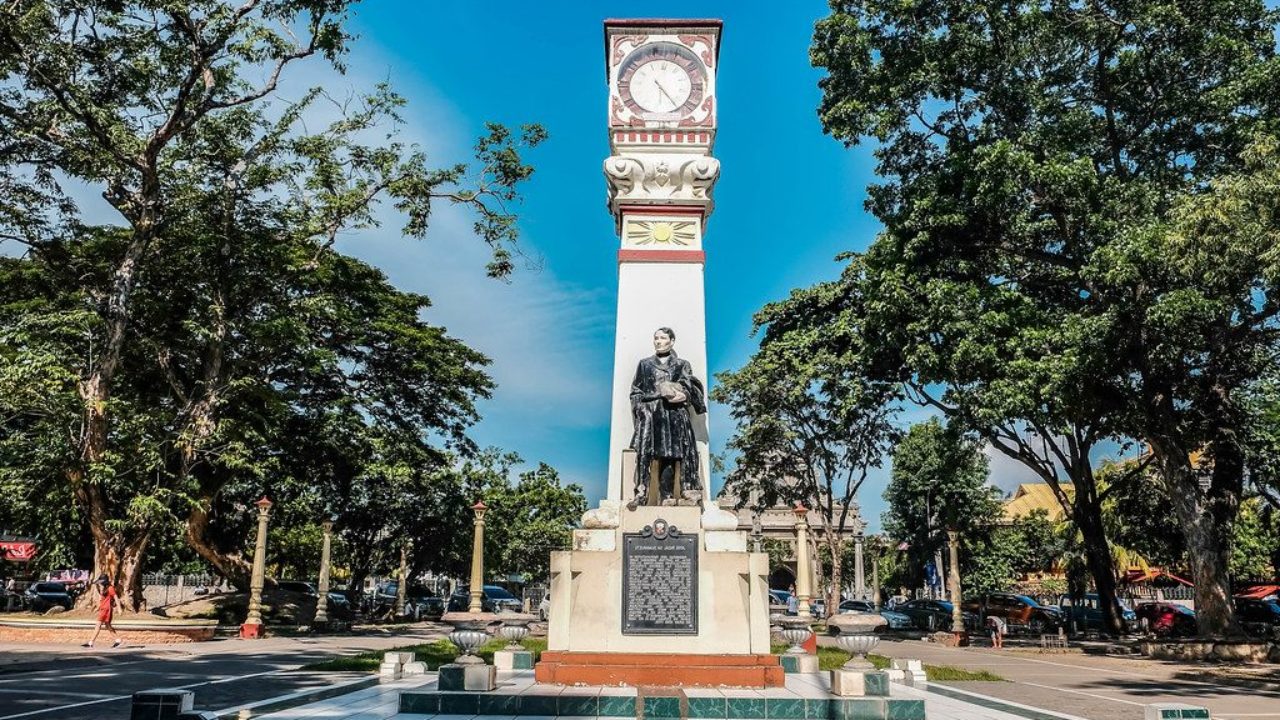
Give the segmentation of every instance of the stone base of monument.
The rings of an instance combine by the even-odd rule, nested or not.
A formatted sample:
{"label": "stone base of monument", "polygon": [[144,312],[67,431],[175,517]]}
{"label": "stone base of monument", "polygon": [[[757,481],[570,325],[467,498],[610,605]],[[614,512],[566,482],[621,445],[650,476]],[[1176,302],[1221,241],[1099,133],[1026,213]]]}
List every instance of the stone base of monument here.
{"label": "stone base of monument", "polygon": [[535,669],[535,679],[540,683],[563,685],[704,687],[734,687],[755,688],[782,687],[785,682],[784,672],[777,656],[765,654],[736,655],[709,654],[557,652],[545,651]]}
{"label": "stone base of monument", "polygon": [[438,689],[444,691],[493,691],[496,687],[496,670],[494,666],[478,664],[456,664],[452,663],[440,666],[438,673]]}
{"label": "stone base of monument", "polygon": [[819,672],[819,659],[817,655],[806,653],[787,653],[779,656],[781,665],[786,673],[814,673]]}
{"label": "stone base of monument", "polygon": [[864,671],[851,669],[839,668],[831,671],[831,690],[833,694],[844,697],[853,696],[887,697],[889,693],[889,677],[887,673],[878,671]]}
{"label": "stone base of monument", "polygon": [[500,672],[498,687],[492,692],[441,691],[433,685],[400,692],[398,711],[402,713],[459,715],[484,717],[511,717],[642,718],[649,720],[765,718],[778,720],[926,720],[924,699],[880,696],[845,697],[832,695],[827,674],[785,676],[785,686],[754,689],[676,687],[550,686],[535,682],[528,671]]}
{"label": "stone base of monument", "polygon": [[494,667],[499,670],[505,671],[518,670],[532,670],[534,667],[532,652],[523,650],[499,650],[494,653]]}

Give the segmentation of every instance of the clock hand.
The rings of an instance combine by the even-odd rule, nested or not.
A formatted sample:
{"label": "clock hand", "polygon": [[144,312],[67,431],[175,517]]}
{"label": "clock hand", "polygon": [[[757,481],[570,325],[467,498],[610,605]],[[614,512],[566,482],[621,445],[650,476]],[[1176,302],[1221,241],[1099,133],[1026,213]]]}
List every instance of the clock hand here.
{"label": "clock hand", "polygon": [[672,103],[673,107],[677,105],[677,104],[672,97],[655,78],[654,83],[658,89],[661,94],[666,97],[668,101]]}

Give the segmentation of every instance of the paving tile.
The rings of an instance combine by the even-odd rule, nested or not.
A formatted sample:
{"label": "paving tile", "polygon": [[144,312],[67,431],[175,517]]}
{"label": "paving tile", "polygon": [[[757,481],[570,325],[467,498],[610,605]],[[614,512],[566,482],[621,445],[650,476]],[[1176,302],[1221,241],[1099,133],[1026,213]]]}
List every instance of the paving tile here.
{"label": "paving tile", "polygon": [[519,696],[520,702],[518,714],[522,716],[529,715],[555,717],[558,712],[557,706],[558,692],[554,694],[545,693],[540,690],[537,694],[523,694]]}
{"label": "paving tile", "polygon": [[757,696],[749,697],[730,695],[726,690],[727,712],[727,717],[748,719],[755,718],[767,718],[766,711],[765,698]]}
{"label": "paving tile", "polygon": [[478,711],[478,697],[476,692],[440,692],[439,697],[439,714],[444,715],[456,715],[475,716]]}
{"label": "paving tile", "polygon": [[712,718],[723,719],[727,717],[727,701],[723,694],[717,692],[714,696],[709,694],[692,696],[691,691],[686,691],[689,718]]}
{"label": "paving tile", "polygon": [[770,697],[765,698],[766,710],[766,717],[772,720],[803,720],[806,716],[805,700],[794,696],[782,698]]}
{"label": "paving tile", "polygon": [[562,717],[567,716],[584,716],[597,717],[599,697],[596,693],[587,694],[569,691],[573,689],[567,689],[559,695],[557,703],[558,715]]}
{"label": "paving tile", "polygon": [[603,691],[599,697],[598,715],[602,717],[627,717],[632,718],[636,717],[636,696],[633,689],[631,694],[622,695],[608,694]]}
{"label": "paving tile", "polygon": [[680,698],[673,696],[645,696],[643,700],[643,715],[646,720],[653,718],[681,718]]}

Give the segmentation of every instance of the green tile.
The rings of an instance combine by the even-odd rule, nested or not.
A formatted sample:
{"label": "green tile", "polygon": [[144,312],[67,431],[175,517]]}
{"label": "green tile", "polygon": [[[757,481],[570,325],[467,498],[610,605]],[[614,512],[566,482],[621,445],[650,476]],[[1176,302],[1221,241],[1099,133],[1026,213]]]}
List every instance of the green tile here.
{"label": "green tile", "polygon": [[681,718],[680,697],[668,696],[653,696],[643,698],[643,715],[646,719],[653,718]]}
{"label": "green tile", "polygon": [[472,692],[441,692],[439,696],[439,714],[468,715],[476,715],[478,708],[478,693]]}
{"label": "green tile", "polygon": [[530,670],[534,668],[533,657],[532,653],[528,652],[516,652],[513,656],[513,661],[512,670]]}
{"label": "green tile", "polygon": [[722,719],[727,717],[727,707],[725,697],[688,697],[688,718],[715,718]]}
{"label": "green tile", "polygon": [[799,698],[766,698],[766,717],[772,720],[804,720],[806,711],[804,700]]}
{"label": "green tile", "polygon": [[735,697],[727,697],[726,717],[738,719],[759,719],[766,718],[766,706],[764,698],[758,697],[753,698]]}
{"label": "green tile", "polygon": [[805,702],[807,720],[830,720],[833,718],[832,711],[832,702],[828,699],[806,699]]}
{"label": "green tile", "polygon": [[1161,719],[1178,720],[1180,717],[1181,713],[1179,709],[1161,708],[1159,712]]}
{"label": "green tile", "polygon": [[636,698],[632,696],[614,696],[602,695],[598,697],[599,703],[598,715],[604,717],[627,717],[632,718],[636,717]]}
{"label": "green tile", "polygon": [[889,684],[887,674],[882,672],[867,672],[865,675],[864,691],[867,696],[880,697],[887,697],[889,694]]}
{"label": "green tile", "polygon": [[843,699],[833,700],[833,720],[885,720],[885,706],[882,698],[856,698],[854,699]]}
{"label": "green tile", "polygon": [[515,716],[519,710],[519,696],[512,694],[486,694],[479,695],[477,715]]}
{"label": "green tile", "polygon": [[439,714],[438,693],[406,693],[400,693],[399,704],[399,712],[421,714]]}
{"label": "green tile", "polygon": [[594,695],[561,694],[558,698],[558,716],[596,716],[598,712],[598,697]]}
{"label": "green tile", "polygon": [[558,695],[525,694],[520,696],[518,715],[553,716],[557,715],[557,703]]}
{"label": "green tile", "polygon": [[1209,711],[1205,708],[1194,707],[1196,708],[1184,708],[1181,712],[1181,718],[1186,719],[1206,719],[1210,718]]}
{"label": "green tile", "polygon": [[886,699],[886,720],[926,720],[924,700],[900,699]]}
{"label": "green tile", "polygon": [[784,654],[780,656],[779,655],[780,663],[785,673],[795,673],[799,671],[799,665],[798,656],[792,655]]}

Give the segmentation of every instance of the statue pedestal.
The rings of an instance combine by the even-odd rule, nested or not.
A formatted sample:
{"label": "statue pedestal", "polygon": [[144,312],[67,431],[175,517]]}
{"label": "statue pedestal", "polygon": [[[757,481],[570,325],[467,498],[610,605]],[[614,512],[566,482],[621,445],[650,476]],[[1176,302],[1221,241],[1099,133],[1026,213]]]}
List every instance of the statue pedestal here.
{"label": "statue pedestal", "polygon": [[480,664],[463,664],[451,663],[438,667],[438,689],[442,691],[493,691],[496,687],[496,668],[490,665]]}
{"label": "statue pedestal", "polygon": [[530,670],[534,668],[532,652],[525,650],[507,650],[499,650],[494,653],[494,667],[499,670],[507,671],[518,670]]}
{"label": "statue pedestal", "polygon": [[576,531],[575,550],[552,553],[548,647],[535,671],[539,682],[570,684],[781,687],[785,678],[776,656],[770,655],[766,555],[738,550],[742,545],[720,536],[737,532],[723,529],[703,530],[701,508],[644,506],[620,513],[618,527]]}

